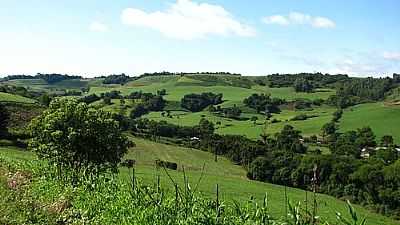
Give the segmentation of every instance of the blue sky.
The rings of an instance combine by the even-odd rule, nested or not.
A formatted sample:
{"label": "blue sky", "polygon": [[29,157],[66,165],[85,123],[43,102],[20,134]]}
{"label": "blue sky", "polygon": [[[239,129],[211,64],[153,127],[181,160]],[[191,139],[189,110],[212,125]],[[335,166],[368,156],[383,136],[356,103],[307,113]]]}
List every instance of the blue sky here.
{"label": "blue sky", "polygon": [[367,0],[337,1],[319,0],[283,0],[279,1],[265,0],[209,0],[117,0],[113,1],[87,0],[56,1],[52,0],[0,0],[0,75],[15,74],[51,73],[55,72],[93,76],[124,72],[131,75],[135,75],[145,72],[169,71],[174,72],[221,71],[237,72],[246,75],[262,75],[274,73],[322,72],[333,73],[346,73],[356,76],[385,76],[400,71],[400,0],[385,0],[377,1]]}

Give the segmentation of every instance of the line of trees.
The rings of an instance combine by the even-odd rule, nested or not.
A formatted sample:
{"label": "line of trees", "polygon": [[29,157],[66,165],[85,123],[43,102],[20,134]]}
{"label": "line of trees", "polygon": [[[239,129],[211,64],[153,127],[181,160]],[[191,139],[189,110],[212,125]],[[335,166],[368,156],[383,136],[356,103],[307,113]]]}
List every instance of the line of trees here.
{"label": "line of trees", "polygon": [[63,74],[51,73],[53,74],[46,74],[38,73],[35,75],[8,75],[7,77],[3,78],[3,80],[8,81],[8,80],[25,79],[42,79],[48,83],[49,84],[53,84],[64,80],[77,79],[82,79],[82,77],[80,76],[71,75]]}

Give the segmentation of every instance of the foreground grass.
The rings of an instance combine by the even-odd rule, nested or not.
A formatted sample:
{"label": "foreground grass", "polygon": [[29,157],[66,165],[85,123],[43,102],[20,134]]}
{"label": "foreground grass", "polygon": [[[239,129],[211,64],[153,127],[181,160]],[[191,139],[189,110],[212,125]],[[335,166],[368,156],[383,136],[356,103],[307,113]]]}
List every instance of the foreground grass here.
{"label": "foreground grass", "polygon": [[[269,213],[274,217],[282,217],[285,213],[284,187],[266,183],[250,181],[245,176],[245,171],[241,167],[233,165],[226,158],[220,158],[218,163],[214,163],[214,156],[210,153],[151,142],[146,140],[139,139],[135,139],[137,146],[129,151],[127,158],[134,158],[138,161],[135,170],[136,177],[145,184],[152,186],[156,184],[159,177],[161,187],[173,191],[174,186],[165,171],[155,169],[154,164],[154,159],[170,160],[178,163],[179,171],[167,171],[175,182],[182,186],[184,184],[183,177],[182,166],[184,167],[191,186],[194,189],[197,185],[199,179],[202,178],[197,189],[205,196],[215,200],[215,185],[218,184],[220,189],[220,198],[228,202],[235,200],[242,202],[247,202],[252,196],[260,205],[266,192],[268,194],[269,208]],[[318,193],[317,197],[319,204],[318,214],[323,218],[331,222],[336,222],[335,212],[340,212],[344,215],[347,215],[347,207],[345,202],[326,195],[319,195]],[[400,223],[375,213],[373,213],[359,206],[355,206],[360,217],[366,217],[369,224],[400,224]],[[31,160],[35,158],[32,153],[10,148],[0,148],[0,156],[21,160],[22,161]],[[305,206],[306,191],[292,188],[287,188],[288,198],[293,202],[300,202]],[[121,168],[120,179],[126,181],[130,180],[131,171],[126,168]],[[312,194],[308,192],[308,207],[311,207],[312,198]],[[204,163],[206,165],[203,170]]]}

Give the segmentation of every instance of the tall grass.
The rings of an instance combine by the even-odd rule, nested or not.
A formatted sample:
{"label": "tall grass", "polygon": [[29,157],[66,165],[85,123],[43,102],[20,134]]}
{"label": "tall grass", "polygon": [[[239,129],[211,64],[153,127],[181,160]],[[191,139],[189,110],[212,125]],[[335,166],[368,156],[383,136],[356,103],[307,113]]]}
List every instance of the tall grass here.
{"label": "tall grass", "polygon": [[[311,220],[310,213],[299,203],[293,204],[288,201],[288,213],[280,218],[274,218],[269,214],[268,195],[266,194],[261,205],[254,198],[242,203],[235,201],[231,203],[220,201],[218,185],[216,188],[215,197],[205,198],[196,191],[201,178],[192,186],[183,172],[184,185],[180,186],[169,174],[167,169],[163,169],[176,189],[170,191],[164,190],[156,178],[153,185],[145,185],[135,177],[133,169],[130,181],[118,179],[112,175],[102,176],[95,180],[82,176],[78,185],[72,185],[65,179],[57,178],[57,172],[52,166],[40,161],[26,162],[15,161],[0,157],[0,168],[4,170],[9,174],[26,174],[26,183],[23,188],[15,189],[6,188],[6,192],[1,192],[0,197],[7,197],[16,202],[4,201],[8,206],[18,208],[18,210],[6,211],[7,215],[0,214],[0,218],[10,218],[4,221],[0,220],[0,224],[129,224],[222,224],[233,225],[252,224],[294,224],[298,225],[315,224],[328,224],[323,221]],[[350,207],[353,221],[338,220],[338,224],[365,224],[365,222],[359,223],[354,210]],[[19,197],[12,198],[10,196],[18,193]],[[18,219],[9,219],[18,215]],[[19,204],[22,202],[29,202],[29,204]],[[338,219],[342,219],[338,214]]]}

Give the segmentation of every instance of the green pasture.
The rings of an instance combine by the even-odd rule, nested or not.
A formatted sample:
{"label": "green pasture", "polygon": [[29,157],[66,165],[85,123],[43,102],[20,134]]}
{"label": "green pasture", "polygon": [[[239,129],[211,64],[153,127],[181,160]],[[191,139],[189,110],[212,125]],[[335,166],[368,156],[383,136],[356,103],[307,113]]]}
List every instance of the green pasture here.
{"label": "green pasture", "polygon": [[340,123],[340,130],[343,131],[354,130],[366,126],[370,126],[374,132],[377,137],[378,142],[382,136],[387,135],[392,135],[397,143],[400,143],[400,106],[396,105],[386,105],[382,101],[377,103],[371,103],[359,105],[354,106],[349,108],[344,111],[343,116]]}
{"label": "green pasture", "polygon": [[[238,166],[231,164],[229,160],[222,157],[218,157],[218,162],[214,162],[214,157],[211,153],[152,142],[145,140],[134,138],[137,146],[131,149],[126,157],[135,159],[137,163],[135,167],[135,172],[136,178],[149,185],[154,185],[157,181],[158,176],[160,180],[161,187],[167,190],[172,190],[173,184],[170,178],[179,185],[183,185],[183,176],[182,165],[185,169],[185,173],[192,189],[196,188],[206,196],[211,198],[215,198],[215,185],[219,184],[220,197],[222,200],[229,201],[235,200],[241,202],[247,201],[251,198],[260,203],[267,192],[270,214],[276,217],[280,217],[285,214],[285,188],[282,186],[248,180],[245,176],[245,170]],[[348,215],[347,207],[345,202],[326,195],[317,194],[318,210],[318,214],[332,222],[336,221],[335,212],[339,212],[344,215]],[[400,224],[399,222],[369,211],[359,206],[355,206],[359,215],[367,218],[367,224],[383,224],[392,225]],[[24,151],[14,148],[10,148],[0,147],[0,156],[21,160],[32,160],[36,158],[33,153]],[[287,188],[287,196],[292,203],[300,202],[304,208],[306,204],[306,191],[293,188]],[[154,159],[168,160],[176,162],[180,169],[177,171],[167,170],[167,173],[162,169],[157,170],[154,165]],[[121,168],[120,177],[123,179],[131,179],[132,172],[126,168]],[[307,206],[311,207],[313,196],[311,192],[307,192]]]}
{"label": "green pasture", "polygon": [[11,94],[2,92],[0,92],[0,102],[9,102],[26,103],[35,103],[36,101],[32,99],[28,98],[18,95]]}

